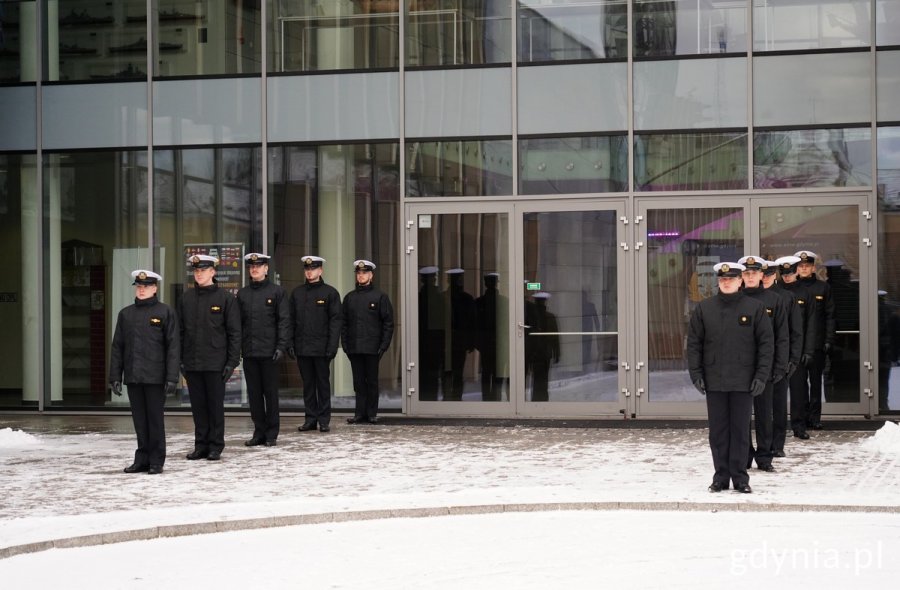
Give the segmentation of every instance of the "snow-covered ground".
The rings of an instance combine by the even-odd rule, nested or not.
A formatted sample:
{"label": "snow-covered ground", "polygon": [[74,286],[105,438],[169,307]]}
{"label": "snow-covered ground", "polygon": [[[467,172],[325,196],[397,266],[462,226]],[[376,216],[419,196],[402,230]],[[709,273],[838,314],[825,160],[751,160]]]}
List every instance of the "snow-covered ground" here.
{"label": "snow-covered ground", "polygon": [[[68,537],[165,526],[294,515],[338,515],[360,511],[458,507],[482,514],[335,522],[44,551],[0,560],[3,587],[132,588],[186,587],[218,582],[219,587],[320,587],[490,588],[504,582],[516,587],[694,587],[753,581],[813,583],[818,587],[846,587],[857,582],[894,584],[900,571],[900,513],[835,513],[835,506],[873,506],[889,511],[900,505],[900,427],[890,422],[877,432],[815,431],[810,441],[791,439],[775,473],[750,472],[754,494],[707,493],[712,471],[705,429],[621,429],[392,425],[351,427],[336,423],[331,434],[301,433],[286,423],[277,448],[243,448],[247,419],[229,418],[223,462],[188,462],[183,457],[192,447],[192,435],[184,424],[169,430],[169,456],[163,476],[121,473],[133,456],[134,436],[120,428],[70,433],[8,429],[0,417],[0,548]],[[556,511],[554,506],[624,502],[668,510]],[[252,563],[267,563],[262,582]],[[729,511],[756,506],[766,511]]]}

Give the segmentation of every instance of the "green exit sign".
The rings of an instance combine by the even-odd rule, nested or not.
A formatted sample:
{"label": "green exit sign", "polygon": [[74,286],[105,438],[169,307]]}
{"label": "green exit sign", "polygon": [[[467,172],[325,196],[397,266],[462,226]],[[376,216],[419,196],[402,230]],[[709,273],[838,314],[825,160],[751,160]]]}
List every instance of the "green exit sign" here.
{"label": "green exit sign", "polygon": [[529,283],[526,283],[526,289],[529,291],[539,291],[541,288],[541,283],[537,282],[533,282]]}

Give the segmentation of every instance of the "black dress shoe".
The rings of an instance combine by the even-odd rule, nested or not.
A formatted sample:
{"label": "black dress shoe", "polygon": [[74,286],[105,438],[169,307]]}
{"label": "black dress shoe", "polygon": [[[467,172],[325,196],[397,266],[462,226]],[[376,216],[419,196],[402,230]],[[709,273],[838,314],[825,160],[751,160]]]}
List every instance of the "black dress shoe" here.
{"label": "black dress shoe", "polygon": [[786,457],[785,451],[781,450],[777,450],[772,452],[774,457],[782,458]]}
{"label": "black dress shoe", "polygon": [[814,430],[823,430],[823,426],[822,422],[814,422],[809,426]]}
{"label": "black dress shoe", "polygon": [[745,484],[741,484],[735,485],[735,491],[746,494],[752,493],[752,490],[749,484],[743,483]]}
{"label": "black dress shoe", "polygon": [[359,417],[352,417],[346,419],[347,424],[355,424],[364,422],[363,418]]}
{"label": "black dress shoe", "polygon": [[717,493],[728,489],[728,484],[726,483],[714,482],[708,487],[708,491],[712,493]]}
{"label": "black dress shoe", "polygon": [[220,460],[221,456],[221,451],[210,451],[207,457],[206,456],[207,460],[212,461],[216,461]]}
{"label": "black dress shoe", "polygon": [[185,457],[189,460],[196,460],[205,458],[209,455],[209,451],[203,451],[195,449]]}
{"label": "black dress shoe", "polygon": [[135,473],[148,471],[148,465],[140,465],[135,463],[123,469],[125,473]]}
{"label": "black dress shoe", "polygon": [[762,465],[757,465],[758,469],[762,471],[769,472],[775,472],[776,470],[772,464],[766,464]]}
{"label": "black dress shoe", "polygon": [[378,417],[373,417],[368,420],[368,422],[371,424],[379,424],[380,421]]}
{"label": "black dress shoe", "polygon": [[320,424],[319,427],[319,431],[323,433],[326,433],[330,431],[330,427],[329,426],[324,424]]}
{"label": "black dress shoe", "polygon": [[148,468],[147,473],[150,474],[161,474],[163,471],[163,466],[159,465],[152,465]]}
{"label": "black dress shoe", "polygon": [[276,441],[274,440],[266,440],[264,444],[265,446],[269,447],[273,447],[277,445]]}
{"label": "black dress shoe", "polygon": [[311,431],[316,429],[316,423],[314,422],[307,422],[298,427],[298,431],[302,432]]}
{"label": "black dress shoe", "polygon": [[799,438],[803,440],[807,440],[811,437],[809,435],[806,431],[794,431],[794,437]]}
{"label": "black dress shoe", "polygon": [[244,442],[244,445],[248,447],[263,445],[265,442],[264,440],[256,437],[254,437]]}

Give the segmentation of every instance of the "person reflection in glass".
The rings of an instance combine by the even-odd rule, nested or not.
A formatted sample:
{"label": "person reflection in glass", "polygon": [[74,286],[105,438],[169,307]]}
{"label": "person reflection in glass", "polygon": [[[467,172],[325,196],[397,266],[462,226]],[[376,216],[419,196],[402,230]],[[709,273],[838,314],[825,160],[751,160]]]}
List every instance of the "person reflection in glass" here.
{"label": "person reflection in glass", "polygon": [[498,287],[500,275],[494,271],[483,276],[485,292],[476,299],[477,319],[477,333],[476,348],[480,351],[481,365],[482,401],[501,401],[504,377],[498,369],[498,357],[504,352],[498,352],[498,333],[506,322],[507,299],[499,293]]}
{"label": "person reflection in glass", "polygon": [[474,350],[476,313],[475,298],[464,290],[463,275],[465,271],[459,267],[446,271],[449,283],[448,289],[444,292],[444,298],[449,304],[449,323],[449,341],[444,353],[449,352],[449,370],[447,370],[446,357],[443,387],[443,401],[460,401],[462,397],[464,381],[463,370],[467,355]]}
{"label": "person reflection in glass", "polygon": [[445,322],[444,302],[443,295],[435,284],[438,270],[437,266],[427,266],[419,269],[420,281],[420,289],[418,299],[420,382],[420,394],[419,399],[423,401],[437,401],[442,364],[444,357]]}
{"label": "person reflection in glass", "polygon": [[534,302],[531,308],[531,318],[526,317],[526,325],[530,327],[526,331],[526,362],[532,374],[532,394],[531,401],[538,402],[550,401],[548,389],[550,365],[559,362],[560,354],[557,317],[546,308],[550,294],[545,292],[538,292],[533,295]]}
{"label": "person reflection in glass", "polygon": [[[601,331],[600,321],[596,307],[594,303],[590,301],[587,290],[582,290],[581,294],[582,298],[582,334],[582,361],[585,372],[589,371],[597,365],[594,361],[592,354],[593,343],[597,336],[588,333]],[[600,353],[598,344],[598,363]]]}

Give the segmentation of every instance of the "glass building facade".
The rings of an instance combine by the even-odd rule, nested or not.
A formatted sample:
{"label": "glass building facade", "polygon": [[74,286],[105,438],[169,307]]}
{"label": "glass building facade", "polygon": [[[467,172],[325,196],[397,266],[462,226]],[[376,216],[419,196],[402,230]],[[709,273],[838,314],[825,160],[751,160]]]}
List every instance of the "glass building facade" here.
{"label": "glass building facade", "polygon": [[[900,0],[739,1],[549,0],[0,0],[0,245],[15,264],[0,279],[0,410],[126,410],[128,398],[111,396],[107,388],[109,348],[117,311],[132,301],[131,269],[152,268],[164,277],[160,298],[174,305],[192,278],[183,260],[191,252],[215,252],[222,260],[218,277],[233,290],[249,281],[238,258],[251,250],[272,254],[271,276],[289,291],[303,282],[302,254],[325,257],[325,279],[343,294],[354,288],[353,259],[376,261],[376,283],[393,299],[397,321],[394,341],[380,364],[382,409],[413,415],[557,417],[702,417],[706,408],[688,380],[684,355],[687,319],[697,302],[715,292],[712,264],[751,253],[776,257],[807,248],[820,254],[819,274],[835,292],[837,331],[824,386],[825,414],[872,416],[900,411],[900,242]],[[340,353],[333,364],[334,407],[350,409],[353,396],[348,359]],[[281,378],[282,408],[301,410],[303,386],[295,363],[284,361]],[[225,401],[231,410],[248,408],[239,370]],[[166,407],[188,408],[183,382]]]}

